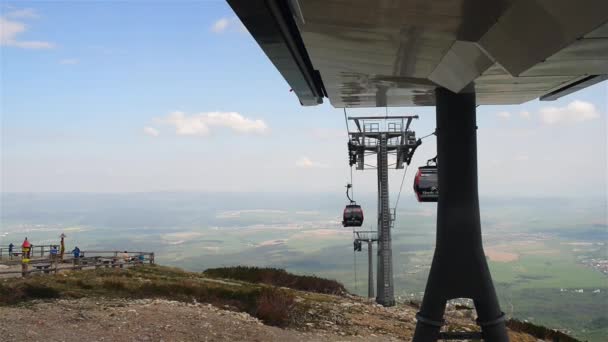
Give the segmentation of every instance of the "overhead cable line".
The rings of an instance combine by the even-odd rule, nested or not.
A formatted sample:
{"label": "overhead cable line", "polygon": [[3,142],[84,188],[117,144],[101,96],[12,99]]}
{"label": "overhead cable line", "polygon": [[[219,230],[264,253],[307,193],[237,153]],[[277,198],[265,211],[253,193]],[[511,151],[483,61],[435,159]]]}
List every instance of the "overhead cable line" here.
{"label": "overhead cable line", "polygon": [[397,209],[400,198],[401,193],[403,188],[404,181],[406,176],[409,165],[410,164],[406,164],[403,175],[400,187],[397,198],[395,204],[394,209],[395,217],[396,215],[396,209]]}
{"label": "overhead cable line", "polygon": [[[348,197],[352,204],[354,202],[352,198],[354,198],[353,178],[353,168],[351,164],[350,169],[350,181],[349,186],[347,186],[347,197],[348,195],[348,188],[350,188],[352,197]],[[349,138],[349,143],[352,142],[349,132],[348,120],[346,111],[346,107],[343,108],[344,114],[345,124],[347,132],[347,134]]]}
{"label": "overhead cable line", "polygon": [[343,108],[344,114],[345,124],[346,126],[347,134],[349,137],[349,142],[351,139],[349,132],[348,120],[347,118],[346,107]]}
{"label": "overhead cable line", "polygon": [[[358,293],[357,274],[357,269],[356,256],[356,252],[354,248],[353,251],[353,258],[354,274],[355,292],[356,293]],[[356,238],[355,233],[355,229],[353,226],[353,239],[355,239]]]}
{"label": "overhead cable line", "polygon": [[[353,168],[351,165],[350,170],[350,182],[351,188],[350,186],[351,191],[351,195],[353,199],[354,198],[354,194],[353,179]],[[351,201],[352,203],[352,198]]]}
{"label": "overhead cable line", "polygon": [[418,139],[420,140],[424,139],[433,135],[436,135],[436,130],[431,133],[424,136]]}
{"label": "overhead cable line", "polygon": [[[407,163],[405,168],[400,187],[397,198],[395,204],[394,209],[395,215],[396,217],[396,210],[398,206],[399,201],[403,186],[404,182],[407,172],[408,166],[409,168],[409,163]],[[437,130],[434,131],[418,139],[420,141],[433,135],[436,135]]]}

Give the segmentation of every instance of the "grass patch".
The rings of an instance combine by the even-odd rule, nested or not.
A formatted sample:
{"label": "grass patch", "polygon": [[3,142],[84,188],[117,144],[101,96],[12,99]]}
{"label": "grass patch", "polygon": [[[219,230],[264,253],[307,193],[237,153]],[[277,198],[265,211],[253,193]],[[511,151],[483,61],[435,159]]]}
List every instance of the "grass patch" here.
{"label": "grass patch", "polygon": [[546,256],[523,255],[519,260],[507,263],[489,262],[493,278],[497,283],[509,284],[514,288],[520,289],[537,288],[601,288],[606,286],[606,276],[586,266],[578,264],[573,255],[567,251],[561,254],[551,255],[550,264]]}
{"label": "grass patch", "polygon": [[227,267],[207,269],[204,274],[210,277],[239,280],[254,283],[260,283],[274,286],[291,288],[297,290],[327,294],[342,295],[347,293],[344,285],[334,280],[330,280],[314,276],[304,276],[291,274],[282,269],[272,268],[265,268],[241,266]]}
{"label": "grass patch", "polygon": [[99,297],[114,298],[159,298],[189,302],[196,301],[215,305],[219,307],[229,307],[239,311],[243,311],[259,318],[268,324],[280,326],[288,325],[295,303],[293,294],[288,290],[245,283],[233,284],[210,281],[203,274],[182,271],[178,269],[153,265],[145,265],[122,269],[100,269],[61,273],[57,275],[4,279],[0,281],[0,305],[10,305],[35,299]]}
{"label": "grass patch", "polygon": [[543,340],[547,340],[563,342],[582,342],[582,341],[561,332],[554,330],[528,322],[521,321],[514,319],[510,319],[507,323],[507,327],[513,331],[526,333],[535,337]]}

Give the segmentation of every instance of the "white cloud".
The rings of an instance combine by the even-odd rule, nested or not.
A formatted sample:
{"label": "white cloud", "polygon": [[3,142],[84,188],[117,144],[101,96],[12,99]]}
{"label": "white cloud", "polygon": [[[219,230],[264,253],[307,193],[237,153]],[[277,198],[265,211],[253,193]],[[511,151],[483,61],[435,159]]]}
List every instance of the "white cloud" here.
{"label": "white cloud", "polygon": [[150,136],[156,137],[160,135],[160,133],[157,129],[152,127],[147,126],[143,128],[144,132],[144,133]]}
{"label": "white cloud", "polygon": [[213,32],[217,33],[221,33],[225,31],[228,27],[230,23],[230,21],[226,18],[220,18],[222,19],[218,19],[213,25],[211,29]]}
{"label": "white cloud", "polygon": [[5,17],[0,17],[0,45],[6,46],[10,46],[27,49],[46,49],[53,48],[54,44],[49,42],[41,41],[27,41],[18,39],[18,35],[19,35],[27,30],[27,26],[23,22],[6,19]]}
{"label": "white cloud", "polygon": [[565,123],[574,123],[587,121],[599,118],[600,114],[592,103],[576,100],[563,107],[549,107],[541,108],[539,114],[543,123],[551,125]]}
{"label": "white cloud", "polygon": [[78,59],[72,58],[68,58],[64,59],[62,59],[58,62],[61,64],[66,65],[74,65],[79,63],[80,61]]}
{"label": "white cloud", "polygon": [[498,113],[497,112],[497,116],[504,119],[509,119],[511,117],[511,113],[510,112],[502,111]]}
{"label": "white cloud", "polygon": [[238,133],[244,133],[263,134],[269,131],[267,124],[263,120],[255,119],[249,119],[236,112],[208,112],[196,114],[188,116],[182,112],[177,111],[171,113],[165,118],[154,119],[156,123],[174,126],[177,135],[192,135],[205,136],[209,134],[212,127],[220,127],[227,128]]}
{"label": "white cloud", "polygon": [[256,247],[264,247],[282,245],[286,243],[287,243],[288,239],[276,239],[272,240],[269,240],[263,241],[256,245]]}
{"label": "white cloud", "polygon": [[529,111],[521,111],[519,114],[519,116],[525,119],[529,119],[531,115]]}
{"label": "white cloud", "polygon": [[4,43],[12,40],[17,35],[22,32],[26,29],[25,25],[19,22],[7,20],[7,19],[0,17],[0,42]]}
{"label": "white cloud", "polygon": [[215,33],[223,33],[228,31],[247,32],[247,30],[240,20],[236,17],[228,18],[224,17],[219,19],[215,21],[210,30]]}
{"label": "white cloud", "polygon": [[25,49],[49,49],[54,48],[55,45],[49,42],[39,41],[11,41],[4,45],[17,47]]}
{"label": "white cloud", "polygon": [[304,168],[325,168],[328,167],[324,164],[313,161],[309,158],[305,156],[301,156],[295,163],[297,167]]}
{"label": "white cloud", "polygon": [[23,9],[16,9],[6,13],[6,17],[17,18],[25,18],[29,19],[38,18],[39,16],[35,10],[31,8],[25,8]]}
{"label": "white cloud", "polygon": [[300,167],[307,168],[313,167],[314,163],[307,157],[300,157],[296,162],[296,166]]}

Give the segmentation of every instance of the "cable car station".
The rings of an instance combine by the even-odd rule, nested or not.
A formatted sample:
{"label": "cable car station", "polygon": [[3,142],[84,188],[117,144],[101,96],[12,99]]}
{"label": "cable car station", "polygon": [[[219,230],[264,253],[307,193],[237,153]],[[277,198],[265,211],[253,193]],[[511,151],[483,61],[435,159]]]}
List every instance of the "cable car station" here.
{"label": "cable car station", "polygon": [[[478,191],[476,107],[480,105],[520,104],[532,100],[551,101],[604,80],[608,79],[608,0],[452,0],[440,1],[418,0],[376,1],[302,0],[227,0],[235,13],[287,82],[303,106],[319,105],[326,97],[335,108],[362,108],[424,106],[435,106],[437,161],[419,169],[415,190],[420,201],[437,201],[437,230],[435,251],[413,339],[418,342],[465,338],[466,333],[442,331],[445,307],[448,299],[471,298],[474,303],[482,333],[474,337],[493,342],[509,342],[504,315],[499,305],[482,244]],[[349,136],[348,150],[350,163],[360,169],[367,169],[366,158],[377,153],[378,191],[378,266],[377,301],[384,305],[394,305],[390,235],[392,223],[388,194],[388,152],[397,154],[396,168],[401,168],[417,145],[406,117],[350,117],[357,128]],[[397,121],[405,120],[406,124],[383,127],[374,126],[372,120]],[[433,167],[438,179],[433,187]]]}

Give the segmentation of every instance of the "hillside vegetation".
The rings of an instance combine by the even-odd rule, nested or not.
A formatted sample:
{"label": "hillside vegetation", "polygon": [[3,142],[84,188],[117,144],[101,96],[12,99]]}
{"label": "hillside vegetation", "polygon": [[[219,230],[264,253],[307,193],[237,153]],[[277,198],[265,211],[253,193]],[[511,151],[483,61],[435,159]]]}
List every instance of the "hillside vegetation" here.
{"label": "hillside vegetation", "polygon": [[[200,311],[199,303],[208,303],[218,308],[232,312],[244,312],[270,325],[283,327],[305,335],[293,338],[309,340],[309,333],[321,340],[331,340],[342,336],[363,337],[368,340],[410,339],[415,325],[416,307],[408,304],[387,308],[371,303],[366,299],[348,294],[340,283],[312,276],[300,276],[291,274],[279,269],[241,267],[210,269],[203,273],[186,272],[179,269],[153,265],[121,269],[102,269],[60,273],[55,275],[0,280],[0,305],[13,310],[38,310],[20,304],[27,302],[42,303],[57,301],[59,306],[77,305],[79,300],[93,300],[102,306],[117,301],[135,301],[154,299],[182,302],[187,305],[193,305]],[[511,340],[517,342],[558,339],[564,342],[577,340],[541,327],[514,321],[509,323]],[[460,308],[447,308],[445,329],[452,331],[475,331],[479,329],[474,321],[474,311]],[[94,312],[98,306],[84,303]],[[105,317],[103,312],[94,314]],[[134,326],[133,334],[140,327]]]}
{"label": "hillside vegetation", "polygon": [[[259,286],[242,282],[234,283],[207,278],[202,274],[183,271],[179,269],[153,265],[134,267],[124,270],[101,268],[96,270],[62,273],[55,276],[40,276],[21,279],[4,280],[0,285],[0,305],[13,304],[34,299],[42,299],[96,297],[141,299],[142,298],[158,298],[188,302],[194,301],[208,303],[218,306],[229,306],[235,310],[247,312],[274,325],[283,325],[287,323],[288,312],[293,304],[293,295],[285,290]],[[278,312],[273,312],[270,308],[274,308]]]}
{"label": "hillside vegetation", "polygon": [[239,280],[252,283],[258,283],[294,289],[303,291],[339,295],[347,293],[344,285],[334,280],[330,280],[314,276],[308,276],[296,275],[289,273],[282,269],[272,268],[265,268],[242,266],[229,267],[215,268],[205,270],[204,274],[210,277]]}

